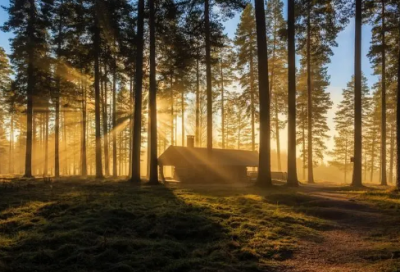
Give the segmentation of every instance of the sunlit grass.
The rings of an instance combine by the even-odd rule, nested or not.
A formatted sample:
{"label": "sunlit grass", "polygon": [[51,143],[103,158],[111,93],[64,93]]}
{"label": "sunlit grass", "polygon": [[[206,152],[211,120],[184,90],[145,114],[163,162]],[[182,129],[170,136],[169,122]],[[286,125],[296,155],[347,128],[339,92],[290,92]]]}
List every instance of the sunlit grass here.
{"label": "sunlit grass", "polygon": [[[0,271],[199,271],[270,271],[284,267],[284,263],[292,257],[301,242],[322,243],[323,233],[338,227],[338,220],[346,219],[339,210],[333,212],[329,204],[302,191],[284,188],[262,190],[249,187],[211,187],[201,186],[190,188],[175,186],[156,188],[115,181],[111,182],[77,181],[60,181],[50,185],[39,182],[19,185],[14,187],[0,188]],[[367,254],[375,256],[386,256],[390,250],[377,247]],[[389,248],[394,245],[384,236],[378,245],[386,243]],[[368,193],[356,193],[361,199],[369,197]]]}

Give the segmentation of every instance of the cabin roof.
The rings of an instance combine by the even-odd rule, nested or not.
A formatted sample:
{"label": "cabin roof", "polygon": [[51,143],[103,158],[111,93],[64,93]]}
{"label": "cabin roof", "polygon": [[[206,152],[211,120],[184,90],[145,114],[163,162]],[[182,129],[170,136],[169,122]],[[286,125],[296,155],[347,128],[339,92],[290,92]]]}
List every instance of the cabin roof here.
{"label": "cabin roof", "polygon": [[159,158],[160,164],[165,165],[185,165],[189,164],[194,165],[206,165],[208,164],[224,166],[235,166],[258,167],[258,153],[254,151],[239,150],[225,149],[212,149],[210,157],[206,148],[193,148],[177,146],[169,146],[165,151]]}

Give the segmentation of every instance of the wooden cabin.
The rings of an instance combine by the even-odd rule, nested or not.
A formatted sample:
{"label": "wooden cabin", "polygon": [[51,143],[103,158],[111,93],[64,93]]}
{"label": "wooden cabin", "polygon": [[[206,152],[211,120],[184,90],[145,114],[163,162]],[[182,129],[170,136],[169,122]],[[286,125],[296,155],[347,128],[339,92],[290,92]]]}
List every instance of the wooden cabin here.
{"label": "wooden cabin", "polygon": [[161,170],[165,166],[171,166],[174,168],[173,173],[173,178],[176,180],[187,183],[220,181],[236,182],[249,180],[247,173],[247,167],[258,167],[258,152],[240,150],[218,149],[213,149],[209,152],[206,148],[197,148],[193,147],[193,140],[188,138],[188,147],[174,146],[169,146],[159,158],[159,165]]}

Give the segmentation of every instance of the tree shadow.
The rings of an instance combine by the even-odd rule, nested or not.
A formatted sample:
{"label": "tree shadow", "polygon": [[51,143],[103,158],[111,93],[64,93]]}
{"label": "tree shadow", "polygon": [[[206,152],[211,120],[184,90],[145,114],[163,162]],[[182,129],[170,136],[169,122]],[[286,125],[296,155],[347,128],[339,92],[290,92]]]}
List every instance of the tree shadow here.
{"label": "tree shadow", "polygon": [[219,221],[213,210],[204,205],[188,201],[178,196],[174,190],[164,186],[139,186],[124,182],[66,182],[52,184],[52,186],[42,185],[11,192],[4,198],[0,199],[2,205],[0,227],[0,271],[184,271],[273,271],[272,267],[260,262],[260,255],[243,245],[239,239],[233,239],[232,229]]}

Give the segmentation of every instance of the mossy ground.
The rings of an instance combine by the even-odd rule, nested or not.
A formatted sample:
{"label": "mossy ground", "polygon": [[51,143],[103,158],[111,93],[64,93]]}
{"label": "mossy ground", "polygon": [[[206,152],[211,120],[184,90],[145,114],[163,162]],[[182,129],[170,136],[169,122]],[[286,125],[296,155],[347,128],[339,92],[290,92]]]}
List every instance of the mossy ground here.
{"label": "mossy ground", "polygon": [[[38,181],[18,181],[11,185],[3,184],[0,188],[0,271],[197,271],[330,271],[321,267],[337,269],[332,271],[393,271],[400,271],[400,226],[399,221],[400,197],[396,193],[379,189],[354,191],[339,187],[308,186],[292,189],[279,185],[271,189],[227,185],[186,187],[179,185],[155,186],[137,185],[122,181],[69,180],[56,181],[50,184]],[[359,250],[349,251],[355,236],[358,240]],[[345,256],[332,254],[333,250],[342,252]]]}

